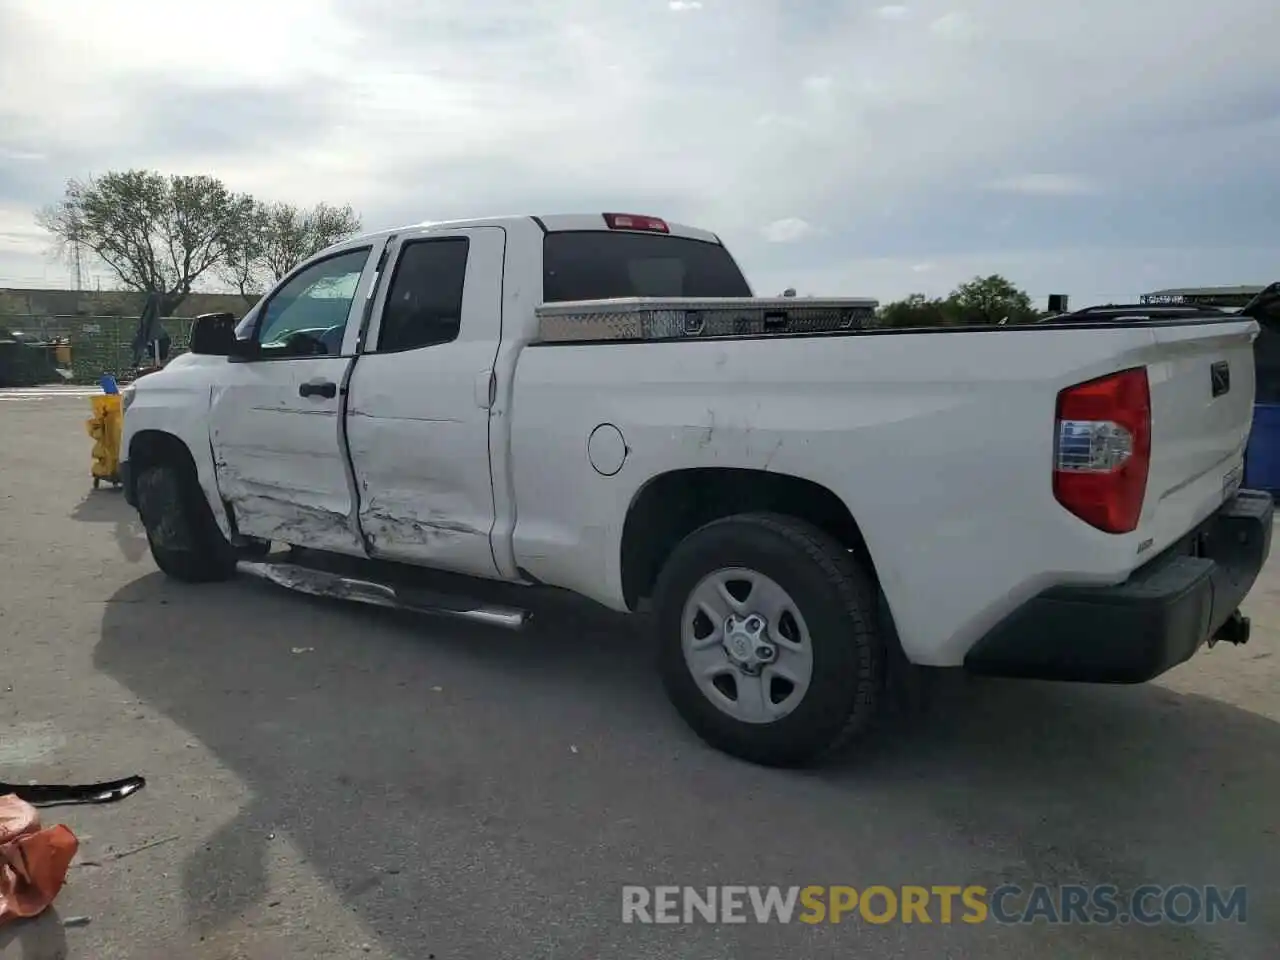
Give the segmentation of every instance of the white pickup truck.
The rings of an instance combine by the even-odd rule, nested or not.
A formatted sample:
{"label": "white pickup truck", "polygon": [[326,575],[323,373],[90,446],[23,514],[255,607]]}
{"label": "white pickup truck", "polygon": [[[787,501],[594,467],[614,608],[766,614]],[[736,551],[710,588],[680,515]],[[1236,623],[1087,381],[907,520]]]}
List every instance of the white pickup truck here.
{"label": "white pickup truck", "polygon": [[[213,314],[196,322],[191,351],[125,389],[123,488],[143,520],[157,566],[182,581],[209,581],[248,571],[302,589],[519,627],[524,612],[427,592],[414,578],[423,568],[520,585],[564,588],[618,611],[651,610],[661,675],[675,708],[704,740],[736,756],[775,766],[814,762],[867,728],[883,702],[890,666],[959,667],[990,674],[1095,682],[1142,682],[1186,660],[1204,643],[1247,641],[1250,626],[1238,609],[1270,551],[1272,497],[1239,489],[1254,396],[1253,319],[1228,317],[907,331],[876,328],[873,300],[758,299],[716,235],[643,215],[513,216],[405,227],[348,240],[301,264],[242,319]],[[277,562],[271,544],[301,548]]]}

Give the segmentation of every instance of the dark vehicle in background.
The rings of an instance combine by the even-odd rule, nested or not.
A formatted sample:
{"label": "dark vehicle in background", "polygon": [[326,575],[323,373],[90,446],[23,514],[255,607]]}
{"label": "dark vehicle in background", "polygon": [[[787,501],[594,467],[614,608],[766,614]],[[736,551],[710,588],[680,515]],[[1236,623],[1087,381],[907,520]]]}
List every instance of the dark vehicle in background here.
{"label": "dark vehicle in background", "polygon": [[1280,404],[1280,281],[1266,287],[1238,313],[1250,317],[1259,323],[1260,331],[1254,345],[1256,380],[1255,404]]}
{"label": "dark vehicle in background", "polygon": [[1045,317],[1038,323],[1057,323],[1072,322],[1093,323],[1127,321],[1158,320],[1180,321],[1217,318],[1239,312],[1217,307],[1192,304],[1165,304],[1105,304]]}
{"label": "dark vehicle in background", "polygon": [[56,368],[56,344],[44,341],[20,331],[12,331],[0,326],[0,387],[35,386],[59,380]]}
{"label": "dark vehicle in background", "polygon": [[1244,306],[1236,309],[1191,303],[1104,304],[1042,318],[1038,323],[1093,323],[1104,324],[1117,322],[1152,321],[1185,322],[1199,319],[1212,320],[1231,315],[1251,317],[1259,323],[1260,331],[1254,345],[1256,388],[1255,402],[1260,405],[1280,404],[1280,281],[1266,287]]}
{"label": "dark vehicle in background", "polygon": [[1266,287],[1244,306],[1236,309],[1189,303],[1119,304],[1104,304],[1043,318],[1039,323],[1108,323],[1124,321],[1154,321],[1185,322],[1200,319],[1211,320],[1230,315],[1250,317],[1259,323],[1260,331],[1254,345],[1256,384],[1256,404],[1280,404],[1280,281]]}

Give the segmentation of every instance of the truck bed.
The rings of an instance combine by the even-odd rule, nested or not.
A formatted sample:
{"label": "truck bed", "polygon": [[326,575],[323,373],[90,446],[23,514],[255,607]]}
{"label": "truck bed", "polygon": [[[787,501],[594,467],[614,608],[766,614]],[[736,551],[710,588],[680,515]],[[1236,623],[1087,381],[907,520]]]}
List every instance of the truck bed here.
{"label": "truck bed", "polygon": [[[971,642],[1017,604],[1053,584],[1116,584],[1216,511],[1236,481],[1252,417],[1254,321],[1232,318],[1202,322],[1104,322],[918,330],[855,328],[820,334],[646,336],[679,301],[637,301],[614,305],[567,303],[538,310],[547,337],[524,350],[516,367],[511,443],[513,478],[520,502],[514,545],[519,564],[540,579],[566,585],[621,610],[617,531],[584,527],[583,516],[623,516],[648,478],[669,470],[712,469],[762,470],[809,480],[839,495],[862,530],[909,655],[922,664],[957,665]],[[1148,370],[1152,421],[1150,467],[1141,522],[1132,533],[1114,535],[1090,527],[1054,501],[1055,407],[1060,390],[1137,366]],[[626,468],[605,484],[583,455],[582,442],[600,423],[614,426],[625,444]],[[808,306],[789,299],[716,305],[722,316]],[[1211,367],[1226,362],[1231,386],[1222,396],[1212,394]],[[833,313],[858,301],[821,301]],[[601,595],[602,568],[613,588]]]}

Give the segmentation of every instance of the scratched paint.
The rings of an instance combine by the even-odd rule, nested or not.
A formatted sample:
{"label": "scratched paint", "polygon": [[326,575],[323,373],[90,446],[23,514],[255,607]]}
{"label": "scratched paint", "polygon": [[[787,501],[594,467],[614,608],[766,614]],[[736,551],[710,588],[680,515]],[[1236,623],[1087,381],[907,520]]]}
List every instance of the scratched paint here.
{"label": "scratched paint", "polygon": [[347,516],[319,508],[305,506],[293,501],[270,496],[242,494],[231,498],[239,529],[253,536],[278,542],[321,549],[344,549],[349,547],[354,539]]}
{"label": "scratched paint", "polygon": [[[393,419],[417,423],[424,423],[428,424],[439,423],[458,423],[463,422],[456,418],[400,415]],[[389,418],[382,418],[363,410],[351,409],[348,413],[348,417],[354,418],[391,419]]]}
{"label": "scratched paint", "polygon": [[274,413],[331,418],[336,418],[336,411],[331,409],[296,409],[281,405],[277,406],[254,406],[249,409],[258,412]]}
{"label": "scratched paint", "polygon": [[347,515],[328,508],[321,503],[321,496],[303,489],[288,488],[284,477],[279,485],[261,479],[247,480],[238,471],[224,463],[218,463],[219,486],[223,497],[231,503],[239,531],[259,538],[300,546],[310,546],[320,549],[349,549],[355,540]]}
{"label": "scratched paint", "polygon": [[[352,421],[348,432],[352,460],[360,490],[359,523],[368,548],[381,557],[483,575],[494,570],[488,533],[494,521],[486,424],[482,410],[475,416],[451,416],[450,403],[439,403],[425,409],[412,408],[407,402],[388,406],[385,386],[367,393],[357,390],[362,407],[385,410],[391,416],[361,416]],[[409,378],[397,370],[378,381],[400,380],[407,396],[412,396]],[[469,392],[452,405],[461,414],[472,401]]]}
{"label": "scratched paint", "polygon": [[405,495],[400,497],[374,496],[362,507],[360,516],[361,526],[366,536],[374,545],[442,545],[442,541],[464,537],[486,537],[488,533],[458,519],[448,511],[448,505],[441,507],[439,500],[433,502],[422,496]]}
{"label": "scratched paint", "polygon": [[297,385],[319,377],[340,382],[346,361],[335,358],[308,358],[259,370],[237,366],[217,373],[219,380],[228,382],[225,390],[214,390],[208,421],[210,445],[215,461],[216,484],[219,496],[229,503],[240,533],[264,539],[343,552],[359,551],[361,545],[350,518],[352,504],[345,463],[338,436],[338,403],[320,404],[298,397]]}

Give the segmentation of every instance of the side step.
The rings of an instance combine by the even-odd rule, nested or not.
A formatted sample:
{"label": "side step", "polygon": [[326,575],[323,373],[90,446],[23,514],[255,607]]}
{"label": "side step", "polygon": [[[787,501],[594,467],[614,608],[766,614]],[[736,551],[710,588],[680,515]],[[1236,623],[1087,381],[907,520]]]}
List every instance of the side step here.
{"label": "side step", "polygon": [[382,607],[453,618],[513,630],[522,629],[532,618],[528,611],[508,607],[475,603],[462,598],[449,596],[413,587],[400,587],[351,577],[286,562],[241,561],[236,565],[239,572],[260,578],[287,588],[312,595],[360,602]]}

